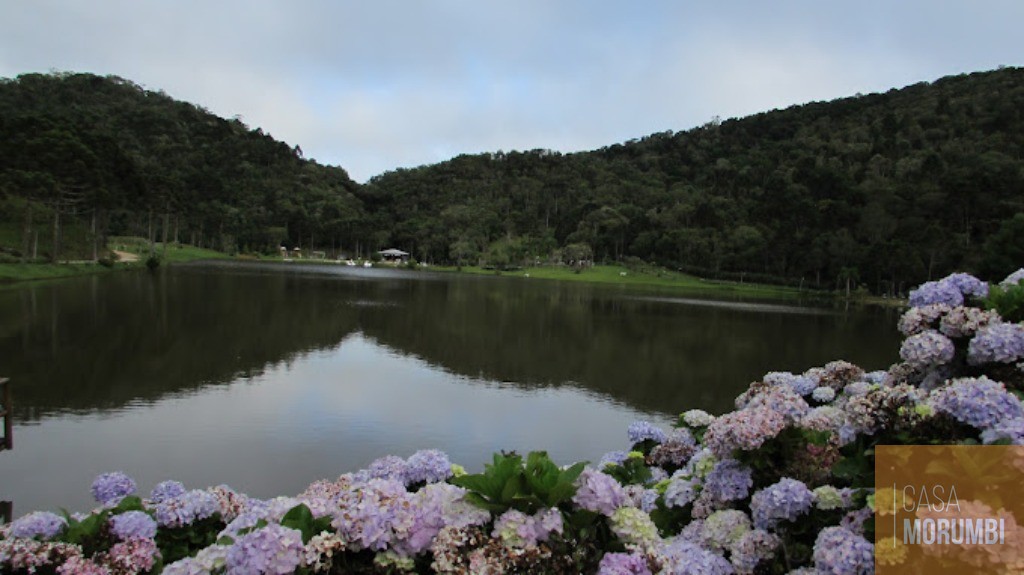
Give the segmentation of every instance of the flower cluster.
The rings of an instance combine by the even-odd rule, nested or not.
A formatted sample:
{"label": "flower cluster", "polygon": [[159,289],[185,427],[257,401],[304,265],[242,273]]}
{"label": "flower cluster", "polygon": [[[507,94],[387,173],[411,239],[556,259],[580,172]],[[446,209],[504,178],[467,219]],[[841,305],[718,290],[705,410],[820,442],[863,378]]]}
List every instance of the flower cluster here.
{"label": "flower cluster", "polygon": [[769,529],[775,527],[779,521],[792,521],[804,514],[811,508],[814,502],[814,496],[810,489],[803,483],[795,479],[784,477],[778,482],[759,491],[752,497],[750,507],[752,512],[754,524],[758,529]]}
{"label": "flower cluster", "polygon": [[62,517],[50,512],[41,512],[37,511],[28,514],[14,521],[10,527],[9,536],[29,539],[39,537],[46,540],[52,539],[67,526],[67,521]]}
{"label": "flower cluster", "polygon": [[286,575],[294,572],[304,558],[304,547],[300,531],[274,524],[269,525],[251,532],[241,537],[229,550],[226,557],[226,575],[247,575],[257,573],[271,575]]}
{"label": "flower cluster", "polygon": [[122,472],[112,472],[99,475],[94,481],[91,487],[91,491],[93,496],[96,501],[104,505],[115,505],[123,498],[130,495],[136,491],[136,485],[133,479]]}
{"label": "flower cluster", "polygon": [[120,540],[125,541],[131,539],[151,539],[155,537],[157,532],[157,524],[149,514],[141,511],[129,511],[124,513],[113,516],[110,520],[110,531]]}

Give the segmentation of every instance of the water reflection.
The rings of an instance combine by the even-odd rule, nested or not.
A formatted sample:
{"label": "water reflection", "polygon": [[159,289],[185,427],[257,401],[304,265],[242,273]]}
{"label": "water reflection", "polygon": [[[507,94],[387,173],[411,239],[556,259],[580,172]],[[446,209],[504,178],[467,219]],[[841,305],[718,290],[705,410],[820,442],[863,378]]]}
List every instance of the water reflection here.
{"label": "water reflection", "polygon": [[694,407],[723,412],[747,382],[770,370],[802,370],[842,357],[871,369],[894,362],[898,341],[892,314],[882,311],[792,313],[750,302],[710,305],[692,298],[651,296],[611,287],[326,266],[267,266],[234,263],[172,268],[155,275],[125,273],[0,290],[0,374],[14,380],[18,449],[0,456],[0,499],[13,499],[21,509],[88,506],[88,484],[97,473],[120,468],[135,476],[144,490],[163,479],[176,478],[196,487],[225,482],[258,496],[297,492],[312,480],[356,469],[385,453],[406,455],[419,448],[440,446],[472,469],[497,449],[548,449],[558,460],[596,459],[604,451],[625,447],[624,428],[637,416],[667,422],[681,410]]}

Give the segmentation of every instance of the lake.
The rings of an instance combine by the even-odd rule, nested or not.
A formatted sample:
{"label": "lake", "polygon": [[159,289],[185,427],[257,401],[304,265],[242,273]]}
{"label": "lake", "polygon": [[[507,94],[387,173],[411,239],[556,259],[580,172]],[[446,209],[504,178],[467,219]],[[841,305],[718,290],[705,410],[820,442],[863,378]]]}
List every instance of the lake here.
{"label": "lake", "polygon": [[897,312],[891,309],[806,306],[795,303],[706,298],[696,294],[563,282],[328,265],[213,262],[169,267],[156,273],[130,272],[0,288],[0,376],[11,378],[14,392],[14,450],[0,453],[0,500],[13,501],[15,517],[34,509],[90,510],[89,484],[98,473],[120,469],[135,478],[144,494],[161,479],[178,479],[193,488],[223,483],[254,496],[294,495],[311,482],[362,468],[379,456],[437,447],[471,471],[480,470],[494,451],[546,449],[558,463],[597,459],[607,451],[627,448],[626,426],[638,418],[668,426],[682,410],[699,408],[718,413],[731,409],[734,397],[767,371],[800,371],[842,358],[873,371],[898,361]]}

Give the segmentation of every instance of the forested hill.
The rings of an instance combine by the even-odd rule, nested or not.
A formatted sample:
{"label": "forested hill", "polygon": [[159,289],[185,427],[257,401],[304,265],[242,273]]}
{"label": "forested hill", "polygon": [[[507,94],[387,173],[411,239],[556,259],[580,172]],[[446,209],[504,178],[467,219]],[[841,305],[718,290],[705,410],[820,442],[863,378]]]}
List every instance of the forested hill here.
{"label": "forested hill", "polygon": [[1010,68],[947,78],[884,93],[810,104],[707,125],[684,132],[666,132],[589,152],[564,154],[542,150],[461,156],[439,164],[384,173],[360,187],[343,170],[304,159],[300,149],[274,140],[270,135],[118,78],[79,74],[23,75],[0,84],[0,246],[23,257],[38,247],[39,256],[61,257],[61,240],[72,226],[100,246],[105,235],[146,235],[231,250],[275,252],[280,244],[308,249],[353,251],[397,247],[412,252],[417,259],[438,262],[482,262],[499,266],[550,258],[639,259],[708,276],[784,282],[826,288],[851,281],[875,292],[895,291],[960,268],[996,278],[1024,263],[1024,69]]}
{"label": "forested hill", "polygon": [[946,78],[883,93],[811,104],[720,122],[679,133],[667,132],[590,152],[562,155],[542,150],[457,157],[441,164],[386,173],[371,180],[366,187],[376,211],[384,213],[392,242],[422,258],[449,259],[483,253],[497,260],[535,254],[569,244],[590,245],[597,260],[633,257],[710,276],[755,278],[829,287],[850,278],[876,292],[896,290],[960,269],[1001,277],[1024,262],[1024,69],[1008,69]]}
{"label": "forested hill", "polygon": [[60,240],[73,230],[100,244],[106,235],[135,235],[187,242],[227,250],[276,250],[281,241],[306,248],[312,240],[320,247],[354,243],[367,231],[359,226],[367,220],[361,202],[355,195],[358,187],[341,168],[323,166],[303,158],[300,147],[293,148],[236,119],[224,120],[201,108],[143,88],[123,78],[63,73],[59,74],[28,74],[0,81],[0,222],[7,235],[0,235],[0,245],[24,255],[36,241],[39,257],[84,257],[88,255],[63,253]]}

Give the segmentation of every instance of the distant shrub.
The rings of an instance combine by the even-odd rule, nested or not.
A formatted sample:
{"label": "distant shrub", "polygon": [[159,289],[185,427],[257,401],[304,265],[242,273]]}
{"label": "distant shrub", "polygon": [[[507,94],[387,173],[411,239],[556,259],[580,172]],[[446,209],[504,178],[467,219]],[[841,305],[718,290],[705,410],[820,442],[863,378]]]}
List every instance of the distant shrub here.
{"label": "distant shrub", "polygon": [[146,260],[145,264],[147,268],[151,271],[155,271],[159,267],[161,263],[161,257],[154,255],[150,255]]}
{"label": "distant shrub", "polygon": [[114,260],[110,258],[99,258],[98,263],[102,266],[108,268],[113,268],[115,264]]}

